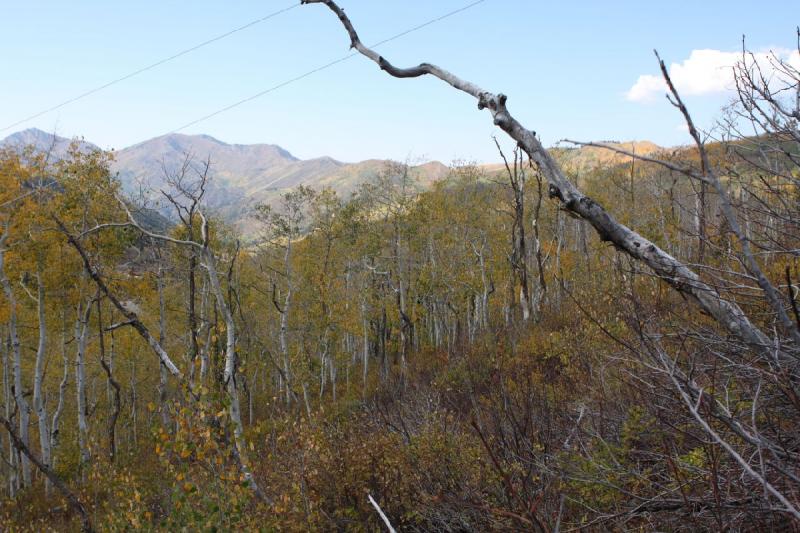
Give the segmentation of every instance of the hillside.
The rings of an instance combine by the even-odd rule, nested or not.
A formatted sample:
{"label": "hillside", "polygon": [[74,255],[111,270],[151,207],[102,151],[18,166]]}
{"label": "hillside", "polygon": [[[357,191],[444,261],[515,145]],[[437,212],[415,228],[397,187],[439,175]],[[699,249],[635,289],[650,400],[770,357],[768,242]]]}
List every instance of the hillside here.
{"label": "hillside", "polygon": [[[252,207],[260,203],[275,204],[284,192],[302,184],[318,190],[329,187],[345,198],[384,168],[389,160],[370,160],[349,164],[329,157],[301,160],[279,146],[267,144],[229,144],[207,135],[195,135],[171,134],[146,141],[121,150],[117,154],[114,169],[119,175],[124,186],[131,188],[140,180],[152,189],[157,190],[163,186],[164,170],[175,172],[189,153],[198,165],[208,158],[212,162],[210,173],[213,184],[209,192],[209,202],[224,218],[249,234],[253,223],[250,216]],[[413,167],[412,172],[423,187],[446,175],[447,167],[437,161]]]}
{"label": "hillside", "polygon": [[[629,162],[630,158],[622,154],[594,146],[587,146],[583,147],[557,147],[550,150],[551,154],[558,160],[566,171],[571,173],[591,171],[603,167],[613,166]],[[624,142],[612,141],[600,141],[610,147],[642,155],[651,155],[663,151],[665,148],[646,140],[644,141],[628,141]],[[503,171],[505,167],[501,162],[482,166],[489,172]]]}
{"label": "hillside", "polygon": [[[553,149],[554,153],[567,171],[587,171],[602,167],[607,167],[629,162],[630,158],[624,155],[598,147],[590,146],[583,147],[561,148]],[[609,141],[601,141],[605,145],[622,150],[644,156],[653,154],[664,150],[664,148],[649,141],[629,141],[625,142]]]}
{"label": "hillside", "polygon": [[[270,144],[229,144],[207,135],[170,134],[145,141],[117,151],[113,167],[127,192],[137,192],[143,188],[155,193],[164,186],[165,171],[174,174],[189,153],[197,166],[208,158],[212,164],[210,170],[211,184],[207,198],[211,207],[229,221],[246,231],[251,208],[258,203],[274,204],[284,192],[301,184],[317,189],[331,188],[342,196],[347,196],[383,169],[389,160],[376,159],[353,163],[342,162],[330,157],[301,160],[279,146]],[[54,157],[63,157],[71,140],[36,129],[29,129],[7,136],[0,144],[17,148],[31,145],[41,151],[48,151],[52,144]],[[438,162],[430,162],[413,167],[412,172],[423,188],[446,175],[448,167]],[[93,144],[78,140],[86,150],[98,148]]]}
{"label": "hillside", "polygon": [[[284,192],[302,184],[318,190],[329,187],[345,198],[381,171],[389,161],[378,159],[349,163],[325,156],[302,161],[280,146],[272,144],[229,144],[208,135],[169,134],[151,139],[117,151],[113,168],[127,191],[134,192],[143,188],[157,194],[164,185],[165,172],[175,173],[189,153],[197,166],[208,158],[212,163],[210,171],[211,181],[207,197],[209,205],[225,219],[248,234],[251,227],[250,215],[252,207],[260,203],[275,204]],[[625,156],[595,147],[553,149],[554,154],[569,172],[588,171],[598,167],[619,164],[628,160]],[[2,141],[2,145],[17,147],[32,145],[38,150],[47,151],[52,145],[54,157],[63,157],[71,140],[36,129],[29,129],[11,135]],[[434,161],[412,167],[412,174],[423,190],[447,175],[448,167],[440,162]],[[642,154],[651,154],[663,149],[650,141],[632,141],[623,143],[607,143],[612,146]],[[503,164],[481,165],[488,172],[503,171]],[[97,149],[94,144],[79,139],[83,150]]]}

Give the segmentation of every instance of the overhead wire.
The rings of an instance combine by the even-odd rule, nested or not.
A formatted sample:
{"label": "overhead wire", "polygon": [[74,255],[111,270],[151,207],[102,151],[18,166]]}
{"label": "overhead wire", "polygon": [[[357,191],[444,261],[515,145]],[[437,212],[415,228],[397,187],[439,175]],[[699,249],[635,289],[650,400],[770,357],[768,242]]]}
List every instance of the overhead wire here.
{"label": "overhead wire", "polygon": [[6,131],[19,125],[64,107],[138,75],[153,69],[195,51],[242,31],[276,17],[300,6],[299,1],[287,6],[216,36],[133,71],[125,75],[105,83],[26,117],[4,127],[0,128],[0,132]]}
{"label": "overhead wire", "polygon": [[[264,96],[270,93],[348,60],[360,53],[352,52],[337,59],[312,69],[292,78],[279,83],[259,92],[230,104],[189,122],[167,133],[168,134],[179,132],[249,102]],[[476,0],[468,4],[387,38],[372,45],[371,48],[376,48],[451,17],[486,1],[487,0]]]}
{"label": "overhead wire", "polygon": [[[50,107],[28,116],[0,129],[0,132],[8,130],[23,123],[64,107],[70,104],[157,67],[239,32],[299,7],[302,3],[296,2],[288,6],[280,9],[233,29],[136,70]],[[242,105],[350,59],[359,53],[352,52],[339,58],[314,68],[299,75],[284,81],[188,122],[177,128],[173,129],[168,133],[176,133]],[[476,0],[463,6],[431,19],[371,45],[371,48],[376,48],[475,7],[487,0]]]}

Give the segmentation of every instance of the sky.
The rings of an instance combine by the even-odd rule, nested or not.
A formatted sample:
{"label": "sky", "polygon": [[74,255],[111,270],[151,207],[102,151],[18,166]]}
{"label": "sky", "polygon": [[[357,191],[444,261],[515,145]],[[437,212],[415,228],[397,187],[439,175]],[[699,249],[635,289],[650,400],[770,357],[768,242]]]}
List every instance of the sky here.
{"label": "sky", "polygon": [[[709,128],[731,97],[728,65],[740,48],[743,34],[751,50],[781,54],[798,64],[796,27],[800,22],[798,0],[772,0],[769,9],[756,9],[752,1],[719,0],[659,2],[591,1],[485,0],[472,8],[379,47],[378,51],[398,66],[410,66],[423,61],[437,64],[488,90],[507,94],[510,111],[549,146],[564,138],[583,140],[649,140],[668,147],[689,142],[680,117],[664,98],[653,49],[657,49],[672,71],[699,126]],[[358,55],[181,131],[188,134],[208,134],[228,143],[275,143],[304,159],[326,155],[347,162],[381,157],[418,162],[424,160],[489,162],[499,159],[491,136],[500,135],[487,112],[479,112],[473,99],[432,78],[401,80],[389,77],[367,59]],[[169,1],[31,0],[24,2],[1,1],[0,128],[244,24],[294,4],[294,0]],[[185,124],[347,55],[349,40],[338,20],[319,3],[295,8],[68,105],[0,133],[0,137],[32,126],[67,137],[80,136],[105,148],[119,149],[175,130]],[[375,43],[469,4],[473,0],[339,0],[367,45]]]}

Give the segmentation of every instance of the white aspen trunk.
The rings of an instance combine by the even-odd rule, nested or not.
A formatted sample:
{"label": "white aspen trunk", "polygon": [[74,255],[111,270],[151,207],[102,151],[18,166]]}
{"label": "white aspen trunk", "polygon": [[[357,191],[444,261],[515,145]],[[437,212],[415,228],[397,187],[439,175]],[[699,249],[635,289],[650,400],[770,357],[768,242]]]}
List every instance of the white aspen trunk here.
{"label": "white aspen trunk", "polygon": [[[320,360],[320,391],[319,398],[322,399],[324,395],[325,386],[327,381],[329,368],[328,367],[329,361],[332,357],[329,344],[328,337],[329,331],[327,325],[321,341]],[[333,373],[330,374],[333,387]]]}
{"label": "white aspen trunk", "polygon": [[87,301],[83,309],[79,304],[78,313],[78,318],[75,325],[75,337],[78,346],[76,352],[75,366],[77,405],[78,438],[81,466],[88,464],[90,457],[88,446],[88,428],[86,394],[85,356],[87,343],[88,331],[88,325],[91,309],[91,301]]}
{"label": "white aspen trunk", "polygon": [[284,369],[286,401],[287,405],[291,405],[291,385],[292,381],[291,364],[289,355],[288,340],[288,327],[289,315],[292,303],[293,290],[291,264],[291,254],[292,246],[291,239],[288,240],[285,258],[285,267],[287,282],[287,291],[281,312],[279,339]]}
{"label": "white aspen trunk", "polygon": [[[162,347],[165,346],[166,336],[166,305],[164,296],[163,269],[159,266],[156,283],[159,303],[159,343]],[[168,397],[167,388],[168,371],[163,362],[160,365],[160,371],[158,392],[159,396],[159,409],[163,425],[167,427],[170,423],[167,402]]]}
{"label": "white aspen trunk", "polygon": [[488,328],[489,321],[488,318],[488,305],[490,290],[490,286],[487,277],[485,258],[482,249],[479,258],[481,272],[481,276],[483,289],[481,301],[481,325],[483,329]]}
{"label": "white aspen trunk", "polygon": [[201,383],[204,382],[208,372],[209,366],[209,353],[211,342],[211,328],[207,315],[206,317],[208,301],[208,285],[204,282],[201,294],[201,314],[200,321],[206,329],[206,337],[205,344],[200,351],[200,379]]}
{"label": "white aspen trunk", "polygon": [[749,241],[752,239],[751,222],[750,215],[750,211],[748,207],[747,202],[748,197],[744,187],[739,189],[739,201],[742,208],[744,222],[743,223],[743,231],[745,239]]}
{"label": "white aspen trunk", "polygon": [[[559,209],[556,213],[556,233],[557,239],[555,257],[555,272],[561,272],[561,254],[563,246],[564,224],[564,217]],[[558,292],[557,290],[555,301],[556,309],[560,309],[563,298],[563,287],[560,283]]]}
{"label": "white aspen trunk", "polygon": [[289,311],[291,304],[292,290],[290,286],[284,301],[284,306],[281,314],[279,335],[279,339],[283,363],[283,368],[285,380],[285,392],[287,405],[291,404],[291,363],[290,361],[287,334],[288,330],[288,321]]}
{"label": "white aspen trunk", "polygon": [[325,388],[325,384],[327,379],[326,369],[327,362],[326,355],[323,351],[320,355],[320,362],[319,385],[319,399],[321,400],[323,397]]}
{"label": "white aspen trunk", "polygon": [[438,304],[435,300],[432,303],[433,324],[434,336],[434,346],[438,349],[441,345],[441,333],[440,318],[438,315]]}
{"label": "white aspen trunk", "polygon": [[236,334],[234,320],[229,307],[225,299],[216,268],[214,257],[208,248],[204,248],[203,255],[205,266],[207,270],[211,289],[215,296],[216,301],[226,326],[226,346],[223,378],[231,401],[230,412],[238,438],[242,431],[242,424],[240,414],[238,389],[235,382],[236,363]]}
{"label": "white aspen trunk", "polygon": [[[19,436],[21,441],[25,446],[29,446],[30,407],[25,399],[23,385],[21,355],[21,347],[17,329],[17,321],[16,300],[10,283],[5,274],[5,243],[8,233],[7,228],[0,240],[0,281],[8,303],[9,311],[8,328],[13,357],[12,366],[14,384],[13,389],[15,401],[19,414]],[[20,456],[22,479],[22,486],[27,487],[31,485],[31,468],[29,459],[24,456]]]}
{"label": "white aspen trunk", "polygon": [[312,417],[311,416],[311,407],[307,383],[303,382],[302,386],[304,402],[308,418]]}
{"label": "white aspen trunk", "polygon": [[337,399],[337,387],[336,383],[337,375],[337,369],[334,357],[330,353],[328,357],[328,362],[330,375],[332,396],[332,401],[335,403]]}
{"label": "white aspen trunk", "polygon": [[131,392],[131,399],[130,403],[132,436],[134,445],[138,446],[138,396],[136,386],[137,380],[135,358],[131,358],[130,386]]}
{"label": "white aspen trunk", "polygon": [[[343,351],[350,356],[347,361],[345,369],[345,387],[349,392],[350,386],[350,370],[356,359],[356,348],[354,344],[354,338],[351,332],[347,331],[343,338]],[[345,272],[345,316],[349,317],[351,288],[351,263],[348,261]]]}
{"label": "white aspen trunk", "polygon": [[66,342],[62,343],[63,349],[62,357],[63,363],[63,370],[62,379],[59,386],[58,402],[51,421],[50,430],[51,466],[54,469],[56,465],[56,456],[55,451],[59,443],[60,420],[63,412],[68,384],[69,370],[69,358],[66,351]]}
{"label": "white aspen trunk", "polygon": [[323,333],[323,338],[321,342],[319,357],[320,370],[319,379],[319,399],[321,400],[324,394],[325,386],[327,379],[327,352],[328,348],[326,344],[325,337],[327,335],[327,331]]}
{"label": "white aspen trunk", "polygon": [[534,297],[533,298],[532,307],[538,317],[541,317],[541,311],[545,288],[543,280],[544,278],[544,262],[541,258],[541,242],[538,236],[538,227],[535,233],[533,253],[537,259],[537,267],[538,275]]}
{"label": "white aspen trunk", "polygon": [[522,309],[523,315],[523,320],[527,322],[530,318],[531,314],[530,313],[531,306],[527,296],[523,288],[521,286],[520,291],[520,304]]}
{"label": "white aspen trunk", "polygon": [[51,454],[51,467],[55,468],[57,456],[55,452],[60,442],[60,423],[65,404],[66,395],[68,384],[69,370],[70,364],[67,345],[67,303],[63,302],[61,308],[61,355],[63,363],[63,368],[62,379],[59,386],[59,393],[57,406],[53,414],[50,426]]}
{"label": "white aspen trunk", "polygon": [[369,351],[369,343],[368,324],[366,312],[366,305],[362,303],[362,308],[363,342],[363,363],[362,388],[365,393],[366,390],[368,373]]}
{"label": "white aspen trunk", "polygon": [[[399,293],[400,329],[400,360],[402,373],[405,375],[406,367],[406,351],[407,343],[406,324],[405,319],[406,315],[405,302],[405,288],[402,276],[402,271],[398,271]],[[400,262],[398,261],[398,267]]]}
{"label": "white aspen trunk", "polygon": [[[0,340],[2,345],[3,383],[4,413],[7,420],[11,420],[13,399],[11,389],[11,379],[9,364],[9,356],[5,337]],[[17,463],[18,452],[14,446],[12,439],[9,436],[9,441],[8,480],[8,493],[10,498],[15,498],[18,486],[18,480]]]}
{"label": "white aspen trunk", "polygon": [[[109,355],[108,366],[113,376],[115,369],[116,350],[116,346],[114,330],[111,330],[110,332]],[[109,403],[113,401],[112,397],[113,395],[111,391],[109,391],[109,398],[108,396]],[[112,314],[110,318],[113,322],[113,307],[112,310]]]}
{"label": "white aspen trunk", "polygon": [[[46,410],[42,387],[47,337],[47,330],[45,314],[45,293],[40,270],[36,275],[37,287],[37,307],[39,336],[36,357],[34,379],[33,401],[38,423],[41,458],[42,463],[47,467],[51,467],[51,449],[50,432],[48,426],[48,415]],[[50,492],[50,483],[46,480],[46,493]]]}
{"label": "white aspen trunk", "polygon": [[476,311],[476,299],[475,295],[471,295],[467,303],[467,310],[465,314],[466,321],[467,335],[467,339],[469,344],[473,343],[474,334],[473,329],[473,318]]}
{"label": "white aspen trunk", "polygon": [[224,371],[223,377],[230,402],[229,412],[234,428],[234,436],[236,451],[240,460],[240,468],[245,480],[258,495],[264,497],[251,474],[246,454],[246,448],[243,438],[243,425],[241,417],[239,394],[236,379],[237,358],[236,353],[236,334],[234,318],[224,296],[217,272],[214,257],[209,248],[204,246],[202,256],[208,275],[209,282],[226,326],[226,347]]}

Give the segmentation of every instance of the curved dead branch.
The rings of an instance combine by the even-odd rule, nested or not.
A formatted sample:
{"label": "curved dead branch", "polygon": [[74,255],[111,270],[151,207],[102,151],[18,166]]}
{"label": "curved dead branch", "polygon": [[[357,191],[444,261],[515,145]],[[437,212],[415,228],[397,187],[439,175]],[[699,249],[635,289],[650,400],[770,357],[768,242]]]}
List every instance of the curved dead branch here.
{"label": "curved dead branch", "polygon": [[536,136],[536,132],[525,127],[511,115],[507,107],[507,97],[503,94],[494,94],[439,67],[428,63],[422,63],[412,68],[399,68],[393,65],[385,58],[362,43],[352,23],[343,10],[332,0],[301,0],[302,4],[322,3],[336,14],[348,33],[353,48],[376,63],[379,67],[390,75],[399,78],[411,78],[430,75],[438,78],[455,88],[476,98],[480,110],[486,109],[491,113],[495,125],[507,133],[537,165],[549,184],[549,195],[560,202],[565,209],[585,220],[593,227],[601,239],[611,243],[620,250],[649,267],[662,279],[715,319],[720,325],[758,350],[770,349],[770,339],[751,322],[739,306],[722,298],[715,288],[701,280],[696,272],[638,233],[617,221],[605,208],[583,193],[569,181],[563,171],[553,157],[544,147]]}

